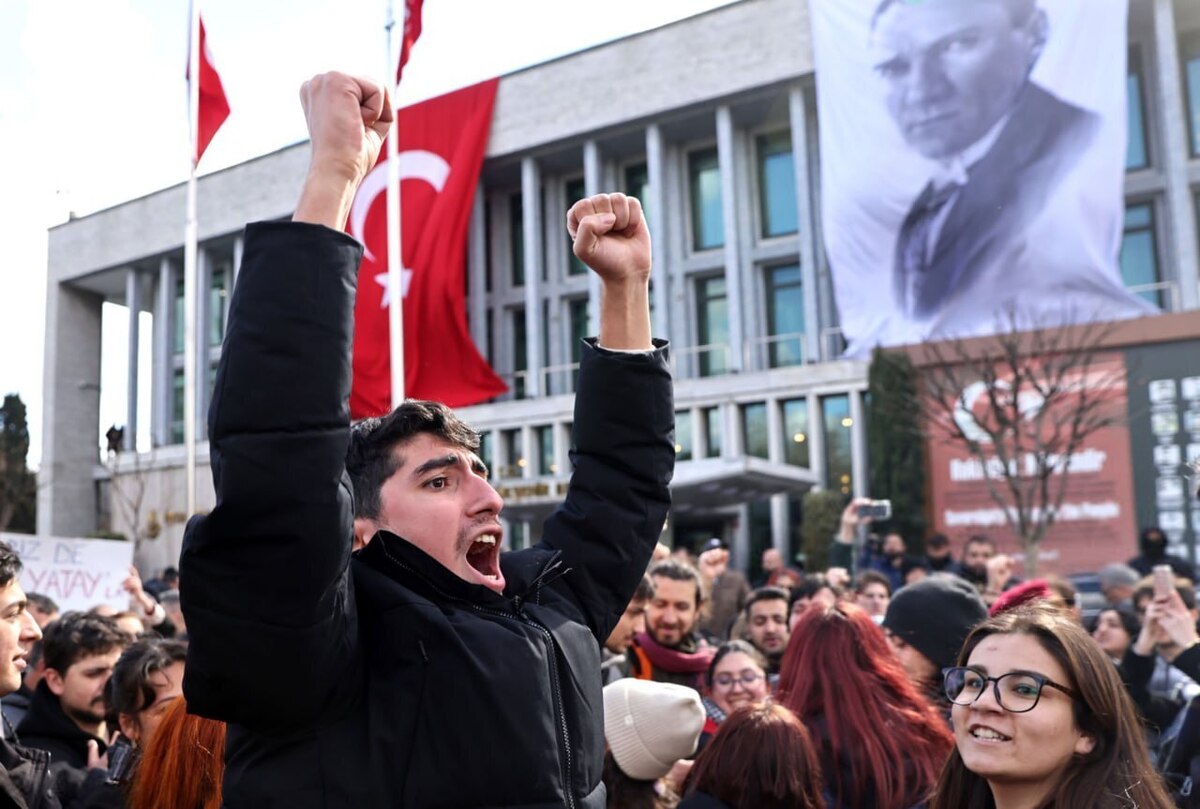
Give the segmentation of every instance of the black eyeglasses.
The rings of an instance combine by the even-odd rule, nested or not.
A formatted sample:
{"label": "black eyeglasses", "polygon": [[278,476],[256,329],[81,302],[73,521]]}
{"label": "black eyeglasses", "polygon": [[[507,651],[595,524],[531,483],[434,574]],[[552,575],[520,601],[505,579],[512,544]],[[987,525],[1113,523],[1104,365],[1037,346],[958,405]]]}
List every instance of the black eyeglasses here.
{"label": "black eyeglasses", "polygon": [[718,686],[724,688],[732,687],[735,682],[739,682],[746,688],[752,687],[763,678],[763,675],[752,670],[744,670],[740,674],[724,673],[718,674],[714,676],[712,681],[714,686]]}
{"label": "black eyeglasses", "polygon": [[958,705],[970,705],[976,702],[985,690],[990,681],[993,685],[994,697],[1001,708],[1012,713],[1021,713],[1030,711],[1037,705],[1044,687],[1049,686],[1063,692],[1074,699],[1076,695],[1072,689],[1056,683],[1043,676],[1027,672],[1012,672],[992,678],[970,667],[951,667],[943,670],[945,695],[951,702]]}

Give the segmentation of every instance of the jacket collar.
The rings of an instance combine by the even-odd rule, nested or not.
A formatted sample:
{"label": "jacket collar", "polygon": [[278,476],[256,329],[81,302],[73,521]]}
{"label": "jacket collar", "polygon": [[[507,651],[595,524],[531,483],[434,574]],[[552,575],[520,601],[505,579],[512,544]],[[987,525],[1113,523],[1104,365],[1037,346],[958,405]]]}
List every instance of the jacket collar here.
{"label": "jacket collar", "polygon": [[565,571],[555,567],[560,552],[538,547],[516,552],[503,552],[500,557],[500,565],[506,581],[504,593],[499,594],[484,586],[464,580],[419,548],[396,534],[381,529],[357,555],[361,562],[407,587],[422,592],[436,601],[446,599],[484,606],[503,607],[518,595],[524,600],[529,593]]}

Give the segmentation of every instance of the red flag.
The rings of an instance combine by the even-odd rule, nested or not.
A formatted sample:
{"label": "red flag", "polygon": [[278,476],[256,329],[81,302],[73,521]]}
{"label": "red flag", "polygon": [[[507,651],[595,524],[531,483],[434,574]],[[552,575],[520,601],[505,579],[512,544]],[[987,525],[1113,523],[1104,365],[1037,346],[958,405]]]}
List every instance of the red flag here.
{"label": "red flag", "polygon": [[[475,347],[466,324],[465,261],[468,224],[489,132],[498,79],[494,79],[399,110],[397,124],[402,200],[405,390],[409,397],[435,400],[457,408],[497,396],[507,389]],[[356,305],[351,414],[356,418],[385,414],[392,408],[387,297],[386,185],[387,181],[386,149],[365,179],[353,203],[347,229],[367,247],[359,271]]]}
{"label": "red flag", "polygon": [[422,30],[421,13],[423,0],[405,0],[405,15],[400,54],[396,77],[396,83],[400,82],[403,69],[409,58],[411,49],[420,35]]}
{"label": "red flag", "polygon": [[[195,159],[198,163],[212,138],[229,115],[230,109],[220,77],[216,70],[207,42],[203,20],[199,20],[199,91],[198,124]],[[189,61],[189,80],[190,78],[190,59]]]}

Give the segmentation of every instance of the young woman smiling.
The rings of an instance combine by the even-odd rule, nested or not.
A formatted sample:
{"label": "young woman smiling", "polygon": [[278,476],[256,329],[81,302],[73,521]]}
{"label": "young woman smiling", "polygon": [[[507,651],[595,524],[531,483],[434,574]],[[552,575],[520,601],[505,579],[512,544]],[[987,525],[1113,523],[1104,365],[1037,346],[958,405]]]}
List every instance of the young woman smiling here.
{"label": "young woman smiling", "polygon": [[943,772],[930,809],[1104,809],[1115,808],[1168,809],[1173,806],[1150,762],[1135,709],[1112,663],[1083,629],[1059,609],[1035,604],[1001,613],[976,628],[966,640],[957,666],[945,670],[946,696],[951,700],[956,746]]}

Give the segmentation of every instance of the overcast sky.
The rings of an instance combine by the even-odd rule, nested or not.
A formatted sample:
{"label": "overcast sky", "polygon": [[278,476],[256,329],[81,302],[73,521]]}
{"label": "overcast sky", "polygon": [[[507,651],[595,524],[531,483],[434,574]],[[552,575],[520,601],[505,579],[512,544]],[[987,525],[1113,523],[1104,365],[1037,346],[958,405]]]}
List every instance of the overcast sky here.
{"label": "overcast sky", "polygon": [[[187,179],[188,142],[185,71],[188,8],[186,0],[2,0],[0,12],[0,240],[7,254],[0,264],[0,396],[17,391],[28,406],[33,440],[29,462],[35,467],[40,459],[47,228],[66,219],[69,212],[84,215]],[[296,93],[301,80],[330,68],[384,77],[390,70],[383,29],[388,0],[204,0],[201,6],[210,47],[233,111],[204,156],[201,175],[305,139],[306,135]],[[726,4],[731,0],[615,0],[585,4],[559,0],[425,0],[423,35],[414,49],[398,98],[401,105]],[[125,422],[126,348],[125,309],[106,304],[100,424]],[[142,434],[149,429],[147,390],[142,392]]]}

